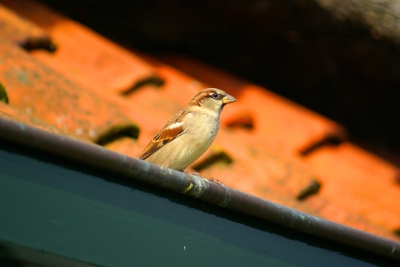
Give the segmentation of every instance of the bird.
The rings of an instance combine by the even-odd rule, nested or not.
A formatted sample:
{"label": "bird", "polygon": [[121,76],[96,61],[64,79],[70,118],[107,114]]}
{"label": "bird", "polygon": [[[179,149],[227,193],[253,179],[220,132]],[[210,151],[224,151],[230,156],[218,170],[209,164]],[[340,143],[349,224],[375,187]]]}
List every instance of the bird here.
{"label": "bird", "polygon": [[237,101],[234,97],[219,89],[215,88],[207,88],[198,92],[184,109],[176,113],[154,137],[146,147],[139,158],[146,161],[182,172],[205,152],[213,142],[218,132],[220,121],[220,115],[225,105]]}

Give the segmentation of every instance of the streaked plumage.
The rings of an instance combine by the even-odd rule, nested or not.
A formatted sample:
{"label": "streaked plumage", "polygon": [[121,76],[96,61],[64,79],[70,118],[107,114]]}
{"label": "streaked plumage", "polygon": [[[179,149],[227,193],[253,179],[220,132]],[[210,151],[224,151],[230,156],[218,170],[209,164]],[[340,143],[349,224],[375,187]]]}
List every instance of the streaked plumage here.
{"label": "streaked plumage", "polygon": [[220,113],[225,105],[236,101],[236,99],[219,89],[213,88],[209,88],[201,91],[191,100],[186,108],[175,114],[159,132],[155,136],[151,142],[146,147],[139,159],[141,159],[166,167],[181,171],[185,170],[188,166],[204,153],[214,140],[219,128],[219,121]]}

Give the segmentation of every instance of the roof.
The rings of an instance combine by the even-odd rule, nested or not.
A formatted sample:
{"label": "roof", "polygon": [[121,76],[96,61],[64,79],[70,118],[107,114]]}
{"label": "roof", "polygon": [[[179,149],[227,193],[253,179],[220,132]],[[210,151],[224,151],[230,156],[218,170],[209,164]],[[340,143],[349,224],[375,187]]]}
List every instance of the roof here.
{"label": "roof", "polygon": [[147,143],[172,115],[186,105],[195,93],[206,87],[219,87],[237,98],[238,102],[227,107],[222,114],[220,131],[212,147],[190,167],[205,177],[214,177],[230,188],[292,208],[298,211],[394,240],[400,240],[396,232],[400,226],[400,205],[396,205],[399,191],[396,179],[399,175],[399,168],[348,141],[346,131],[342,126],[273,92],[193,59],[176,55],[151,56],[130,48],[124,48],[35,1],[6,1],[0,6],[1,33],[0,46],[0,80],[8,99],[8,103],[0,103],[0,116],[6,119],[25,123],[41,129],[88,143],[94,143],[126,156],[137,157]]}

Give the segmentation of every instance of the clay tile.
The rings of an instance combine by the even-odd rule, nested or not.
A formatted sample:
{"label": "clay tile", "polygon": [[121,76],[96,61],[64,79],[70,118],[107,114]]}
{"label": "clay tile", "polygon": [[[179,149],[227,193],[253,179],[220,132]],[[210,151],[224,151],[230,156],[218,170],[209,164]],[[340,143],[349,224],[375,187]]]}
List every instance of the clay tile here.
{"label": "clay tile", "polygon": [[[305,158],[304,159],[321,179],[323,183],[327,185],[323,192],[341,209],[346,210],[348,214],[358,214],[367,220],[377,225],[385,225],[389,229],[393,229],[400,225],[400,205],[395,204],[398,200],[399,188],[394,186],[394,180],[398,172],[398,168],[358,147],[348,142],[344,142],[339,146],[325,146],[320,148]],[[319,213],[335,221],[339,220],[334,215],[330,213],[329,209],[321,208]],[[349,224],[347,216],[340,223]]]}
{"label": "clay tile", "polygon": [[58,50],[54,53],[35,52],[39,60],[42,60],[45,64],[49,64],[53,67],[59,65],[64,67],[58,69],[58,71],[65,72],[67,77],[74,79],[74,81],[80,84],[86,85],[93,82],[96,86],[87,86],[91,89],[104,90],[110,90],[116,92],[121,93],[135,86],[139,83],[156,75],[153,68],[140,58],[96,33],[77,23],[72,21],[51,9],[35,1],[15,1],[4,0],[3,3],[49,32],[52,39],[58,44]]}
{"label": "clay tile", "polygon": [[241,121],[244,112],[247,116],[246,120],[251,121],[253,130],[253,136],[258,135],[280,144],[282,148],[297,154],[308,150],[316,144],[330,138],[335,140],[342,141],[346,139],[346,132],[340,125],[322,116],[304,108],[299,105],[273,93],[266,89],[255,85],[240,79],[226,72],[189,58],[176,55],[162,55],[160,58],[200,80],[205,82],[213,87],[217,87],[227,91],[236,97],[240,106],[240,111],[231,111],[225,122],[229,125],[235,125],[235,121]]}
{"label": "clay tile", "polygon": [[0,30],[1,37],[11,43],[18,45],[27,50],[31,50],[36,48],[45,49],[49,51],[54,51],[56,48],[55,44],[51,41],[50,37],[47,32],[40,28],[38,26],[16,14],[11,10],[0,4],[0,21],[1,25]]}
{"label": "clay tile", "polygon": [[0,102],[0,117],[30,125],[40,129],[55,133],[63,136],[67,136],[84,142],[88,142],[88,140],[72,133],[67,131],[62,130],[53,125],[47,123],[33,116],[29,115],[21,110],[5,104],[5,103]]}
{"label": "clay tile", "polygon": [[8,95],[10,105],[24,111],[28,114],[36,117],[63,130],[93,141],[101,143],[105,139],[122,132],[136,139],[139,132],[138,127],[119,111],[118,107],[97,95],[73,83],[51,69],[45,66],[30,56],[24,51],[0,40],[0,56],[2,63],[0,66],[0,75],[2,78],[2,84],[6,90]]}

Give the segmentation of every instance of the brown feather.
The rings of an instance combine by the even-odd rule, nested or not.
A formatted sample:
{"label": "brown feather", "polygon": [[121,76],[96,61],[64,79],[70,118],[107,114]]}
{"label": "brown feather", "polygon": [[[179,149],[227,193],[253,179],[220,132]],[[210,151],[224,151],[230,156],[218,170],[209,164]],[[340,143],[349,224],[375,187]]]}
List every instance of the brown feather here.
{"label": "brown feather", "polygon": [[214,92],[214,90],[213,89],[209,89],[207,90],[203,90],[198,93],[189,103],[188,106],[201,106],[201,103],[203,99],[209,97],[210,93]]}
{"label": "brown feather", "polygon": [[184,133],[185,128],[184,130],[183,126],[175,127],[171,129],[170,126],[181,122],[184,115],[188,114],[190,112],[183,110],[175,114],[167,123],[156,135],[152,140],[146,147],[140,157],[140,159],[144,160],[160,149],[165,145],[172,141]]}

